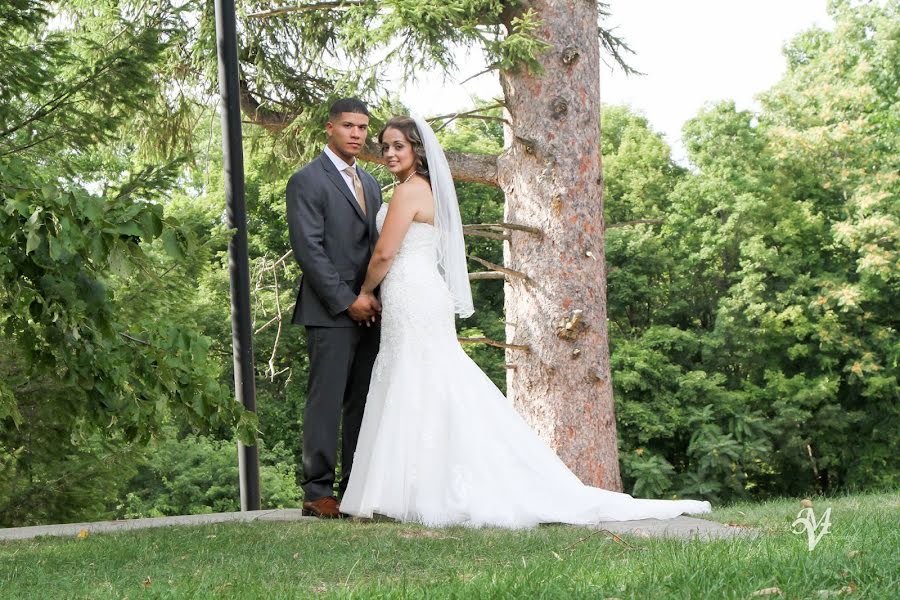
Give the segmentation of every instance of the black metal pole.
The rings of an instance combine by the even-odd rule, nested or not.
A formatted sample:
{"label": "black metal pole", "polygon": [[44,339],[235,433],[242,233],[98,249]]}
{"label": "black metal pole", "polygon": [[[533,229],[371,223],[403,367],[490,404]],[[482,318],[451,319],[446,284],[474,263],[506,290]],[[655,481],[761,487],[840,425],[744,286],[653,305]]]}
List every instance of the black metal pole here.
{"label": "black metal pole", "polygon": [[[231,288],[234,374],[236,398],[249,411],[256,412],[254,366],[250,311],[248,239],[245,200],[241,121],[238,84],[239,76],[235,7],[234,0],[215,0],[218,57],[218,73],[221,98],[225,192],[228,226],[236,231],[229,244],[229,265]],[[238,441],[241,511],[260,510],[259,460],[257,446],[246,446]]]}

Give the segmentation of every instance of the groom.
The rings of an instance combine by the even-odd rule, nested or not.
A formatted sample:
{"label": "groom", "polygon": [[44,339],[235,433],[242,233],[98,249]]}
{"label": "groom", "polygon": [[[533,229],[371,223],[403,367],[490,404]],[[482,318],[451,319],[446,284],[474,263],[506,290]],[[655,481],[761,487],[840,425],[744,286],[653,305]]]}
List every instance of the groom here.
{"label": "groom", "polygon": [[366,143],[369,115],[366,105],[354,97],[337,100],[330,108],[326,131],[328,141],[323,153],[291,176],[286,189],[287,220],[293,253],[303,271],[292,323],[306,326],[309,363],[309,376],[303,426],[303,514],[326,518],[339,518],[341,514],[334,490],[338,434],[342,419],[341,474],[339,496],[346,490],[361,425],[373,363],[378,352],[379,328],[375,322],[381,307],[377,302],[359,294],[377,237],[375,218],[382,201],[380,187],[376,180],[357,164],[356,159]]}

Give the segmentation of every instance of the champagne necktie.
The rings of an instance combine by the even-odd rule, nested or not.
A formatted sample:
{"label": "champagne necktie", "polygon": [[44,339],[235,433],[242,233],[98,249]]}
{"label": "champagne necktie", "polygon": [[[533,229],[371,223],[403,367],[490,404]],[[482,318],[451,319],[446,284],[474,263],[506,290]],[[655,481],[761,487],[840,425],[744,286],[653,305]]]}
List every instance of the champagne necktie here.
{"label": "champagne necktie", "polygon": [[358,176],[356,169],[353,167],[348,167],[343,171],[350,176],[353,182],[357,201],[364,215],[367,214],[364,190],[361,181]]}

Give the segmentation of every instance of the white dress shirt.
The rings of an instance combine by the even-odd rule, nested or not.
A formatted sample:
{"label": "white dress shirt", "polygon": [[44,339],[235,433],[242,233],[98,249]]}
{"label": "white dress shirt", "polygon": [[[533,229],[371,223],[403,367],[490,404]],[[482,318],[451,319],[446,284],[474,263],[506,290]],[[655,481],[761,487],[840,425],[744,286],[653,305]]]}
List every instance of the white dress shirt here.
{"label": "white dress shirt", "polygon": [[[356,195],[354,183],[352,177],[344,171],[349,167],[356,169],[356,164],[351,165],[347,163],[342,159],[326,145],[324,152],[332,162],[344,179],[353,197],[359,202],[359,199]],[[357,176],[359,176],[358,171],[357,172]]]}

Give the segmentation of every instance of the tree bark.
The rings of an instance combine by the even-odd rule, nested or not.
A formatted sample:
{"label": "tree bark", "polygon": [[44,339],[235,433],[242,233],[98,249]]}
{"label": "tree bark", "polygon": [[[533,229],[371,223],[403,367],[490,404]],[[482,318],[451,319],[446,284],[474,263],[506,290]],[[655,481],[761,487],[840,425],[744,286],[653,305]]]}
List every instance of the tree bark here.
{"label": "tree bark", "polygon": [[[552,46],[539,57],[544,72],[506,71],[500,72],[507,110],[506,150],[498,161],[499,182],[506,195],[505,221],[541,229],[543,237],[512,229],[503,250],[506,268],[533,275],[531,280],[514,277],[505,278],[506,343],[531,346],[530,353],[508,348],[506,361],[518,367],[507,371],[508,397],[528,422],[585,484],[621,491],[607,332],[606,289],[599,118],[599,54],[597,1],[591,0],[525,0],[507,18],[532,8],[543,22],[538,35]],[[542,273],[556,273],[555,277],[536,277]]]}

